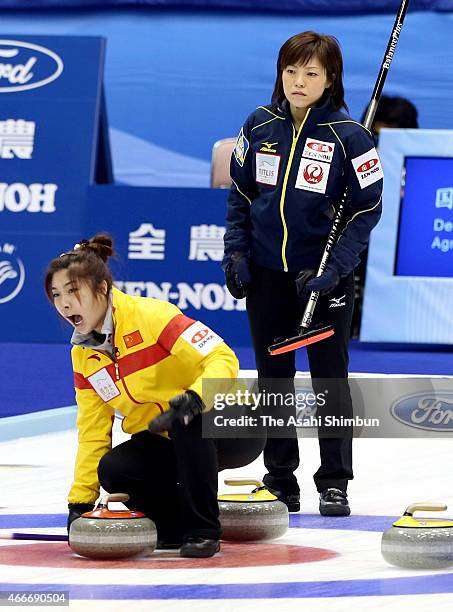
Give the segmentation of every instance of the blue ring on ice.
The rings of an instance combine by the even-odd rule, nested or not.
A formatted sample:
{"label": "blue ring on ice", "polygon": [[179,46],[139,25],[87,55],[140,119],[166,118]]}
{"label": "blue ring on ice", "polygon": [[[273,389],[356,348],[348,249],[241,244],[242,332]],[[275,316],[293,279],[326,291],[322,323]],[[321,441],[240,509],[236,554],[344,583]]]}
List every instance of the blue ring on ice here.
{"label": "blue ring on ice", "polygon": [[[375,579],[271,583],[163,585],[106,585],[0,583],[0,591],[54,592],[59,591],[68,591],[71,600],[176,600],[180,599],[195,600],[250,599],[329,598],[447,593],[453,593],[453,572],[428,575]],[[318,515],[292,514],[290,518],[290,528],[322,529],[381,532],[390,526],[397,517],[379,516],[322,517]],[[0,514],[0,528],[8,530],[30,528],[64,527],[66,523],[66,514]]]}

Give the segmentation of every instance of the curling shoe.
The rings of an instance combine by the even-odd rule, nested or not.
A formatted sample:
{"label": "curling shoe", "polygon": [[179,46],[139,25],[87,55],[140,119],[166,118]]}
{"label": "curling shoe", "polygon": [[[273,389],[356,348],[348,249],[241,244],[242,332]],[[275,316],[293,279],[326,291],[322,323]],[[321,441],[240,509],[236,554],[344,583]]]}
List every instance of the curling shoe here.
{"label": "curling shoe", "polygon": [[296,494],[282,495],[277,496],[279,500],[283,502],[288,508],[288,512],[292,513],[300,511],[300,494]]}
{"label": "curling shoe", "polygon": [[187,537],[182,545],[180,549],[180,557],[201,558],[211,557],[216,553],[220,551],[220,541],[213,539],[206,539],[199,537]]}
{"label": "curling shoe", "polygon": [[350,516],[350,509],[346,492],[337,488],[328,488],[320,493],[319,511],[322,516]]}
{"label": "curling shoe", "polygon": [[156,550],[175,550],[181,548],[182,544],[182,542],[177,540],[177,538],[170,539],[170,540],[158,538],[156,544]]}
{"label": "curling shoe", "polygon": [[[300,511],[300,494],[298,493],[286,494],[278,490],[275,490],[265,485],[263,488],[267,488],[270,492],[278,498],[278,500],[285,504],[287,507],[289,512],[291,513]],[[257,491],[259,489],[255,489],[253,492]]]}

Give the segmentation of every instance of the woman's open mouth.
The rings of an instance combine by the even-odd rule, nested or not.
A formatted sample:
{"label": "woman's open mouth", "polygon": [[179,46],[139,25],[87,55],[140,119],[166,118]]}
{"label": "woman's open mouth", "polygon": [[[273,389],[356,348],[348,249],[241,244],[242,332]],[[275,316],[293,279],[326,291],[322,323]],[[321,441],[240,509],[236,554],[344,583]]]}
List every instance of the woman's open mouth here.
{"label": "woman's open mouth", "polygon": [[80,315],[76,314],[68,317],[68,318],[74,326],[79,326],[83,319],[84,318]]}

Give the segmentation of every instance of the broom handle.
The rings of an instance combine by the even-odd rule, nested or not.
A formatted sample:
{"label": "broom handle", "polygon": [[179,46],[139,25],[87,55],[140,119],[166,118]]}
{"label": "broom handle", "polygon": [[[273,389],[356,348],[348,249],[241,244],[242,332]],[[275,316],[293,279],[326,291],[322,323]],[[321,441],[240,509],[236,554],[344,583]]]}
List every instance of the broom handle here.
{"label": "broom handle", "polygon": [[0,532],[0,539],[11,540],[15,540],[56,541],[68,541],[68,535],[53,534],[33,533],[5,532]]}
{"label": "broom handle", "polygon": [[[388,43],[381,66],[367,111],[363,125],[369,130],[372,124],[390,66],[392,62],[409,4],[410,0],[402,0],[395,21]],[[321,276],[325,269],[332,249],[337,239],[339,229],[348,195],[348,188],[346,187],[336,212],[331,231],[330,231],[325,249],[323,253],[316,277]],[[311,324],[313,315],[320,293],[319,291],[313,291],[310,295],[300,325],[301,329],[307,329]]]}

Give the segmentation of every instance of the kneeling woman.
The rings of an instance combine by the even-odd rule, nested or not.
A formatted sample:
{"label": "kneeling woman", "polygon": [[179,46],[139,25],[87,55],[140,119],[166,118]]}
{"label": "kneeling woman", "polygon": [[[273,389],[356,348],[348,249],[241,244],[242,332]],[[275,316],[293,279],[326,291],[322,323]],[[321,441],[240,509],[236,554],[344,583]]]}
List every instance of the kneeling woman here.
{"label": "kneeling woman", "polygon": [[[72,357],[78,410],[77,423],[79,440],[74,479],[69,495],[68,525],[83,513],[92,509],[99,494],[100,483],[107,492],[124,492],[130,495],[129,507],[143,512],[156,523],[159,547],[181,547],[180,554],[186,557],[209,557],[219,550],[220,528],[217,498],[218,470],[245,466],[259,455],[264,446],[264,439],[213,439],[201,437],[201,412],[211,409],[201,400],[203,379],[235,379],[238,373],[237,357],[220,337],[200,323],[182,314],[174,304],[155,299],[130,296],[112,286],[112,277],[106,262],[113,253],[112,238],[101,233],[88,241],[82,241],[71,250],[50,262],[45,279],[46,293],[60,315],[74,327]],[[132,435],[130,439],[112,449],[112,428],[115,410],[123,414],[123,430]]]}

